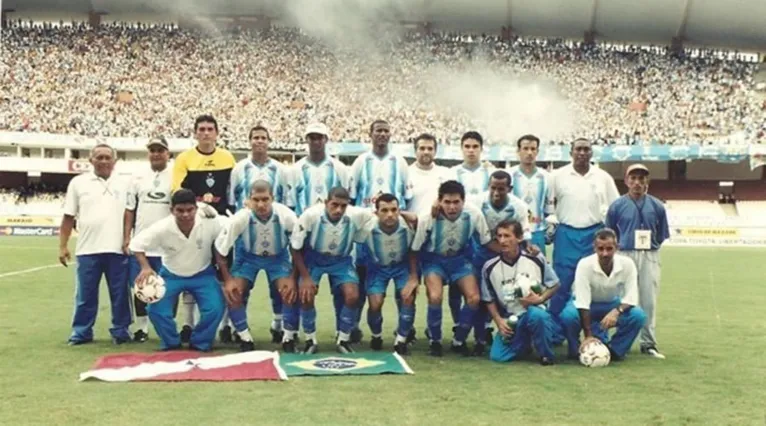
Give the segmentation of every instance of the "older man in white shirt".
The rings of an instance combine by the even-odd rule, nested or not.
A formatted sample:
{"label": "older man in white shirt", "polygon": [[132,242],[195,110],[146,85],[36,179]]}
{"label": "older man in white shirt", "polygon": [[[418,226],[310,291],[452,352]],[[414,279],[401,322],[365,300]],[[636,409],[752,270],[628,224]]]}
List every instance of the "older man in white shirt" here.
{"label": "older man in white shirt", "polygon": [[216,271],[212,264],[214,241],[223,229],[223,217],[205,219],[197,217],[197,205],[194,193],[186,188],[174,192],[171,198],[171,215],[155,223],[137,235],[130,243],[130,249],[142,267],[135,284],[140,288],[149,276],[156,274],[146,256],[147,251],[154,249],[162,253],[162,268],[159,274],[165,281],[166,292],[163,298],[147,307],[148,316],[161,340],[161,349],[166,350],[180,349],[181,341],[173,315],[173,306],[181,292],[188,292],[193,295],[200,312],[200,320],[192,332],[189,343],[190,349],[204,351],[211,350],[218,326],[223,316],[225,305],[221,286],[216,277]]}
{"label": "older man in white shirt", "polygon": [[[590,341],[600,337],[608,346],[613,360],[621,360],[627,354],[646,321],[646,315],[638,305],[637,269],[632,259],[626,256],[617,254],[617,237],[614,231],[605,227],[596,233],[594,241],[595,253],[579,261],[576,270],[574,284],[574,302],[568,303],[561,316],[569,345],[568,352],[569,358],[577,358],[580,349]],[[585,340],[578,346],[579,336],[581,328],[584,333]],[[609,329],[617,327],[611,339],[607,338]]]}
{"label": "older man in white shirt", "polygon": [[132,320],[130,309],[128,279],[128,257],[123,254],[123,232],[122,225],[128,181],[113,173],[117,154],[110,145],[100,144],[91,149],[90,160],[94,171],[84,173],[72,179],[68,185],[60,231],[59,261],[66,267],[71,258],[68,244],[76,219],[78,235],[75,253],[77,259],[76,278],[75,310],[72,322],[72,332],[69,338],[70,346],[93,342],[93,330],[98,310],[99,287],[102,276],[106,277],[111,302],[112,324],[110,331],[114,344],[121,344],[131,340],[128,328]]}

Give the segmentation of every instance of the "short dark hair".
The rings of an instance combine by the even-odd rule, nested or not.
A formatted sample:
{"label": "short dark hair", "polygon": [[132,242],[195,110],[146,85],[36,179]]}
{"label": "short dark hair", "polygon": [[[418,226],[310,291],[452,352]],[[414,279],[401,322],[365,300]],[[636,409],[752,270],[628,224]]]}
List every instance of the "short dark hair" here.
{"label": "short dark hair", "polygon": [[596,232],[594,237],[594,241],[599,240],[605,241],[606,240],[613,239],[616,243],[618,239],[616,232],[612,228],[604,227]]}
{"label": "short dark hair", "polygon": [[448,195],[457,194],[460,196],[461,200],[465,200],[465,191],[464,187],[460,182],[453,180],[448,180],[441,184],[438,190],[438,199],[441,200],[444,196]]}
{"label": "short dark hair", "polygon": [[262,179],[258,179],[252,183],[250,190],[250,194],[258,192],[267,192],[271,195],[273,195],[273,189],[271,184],[269,181]]}
{"label": "short dark hair", "polygon": [[521,223],[515,220],[511,219],[505,219],[497,224],[495,232],[500,229],[504,229],[511,228],[513,235],[517,238],[522,238],[524,233]]}
{"label": "short dark hair", "polygon": [[578,137],[571,142],[571,146],[574,147],[574,145],[578,142],[583,141],[587,142],[591,145],[593,145],[593,143],[590,139],[583,137]]}
{"label": "short dark hair", "polygon": [[216,131],[218,131],[218,125],[217,121],[212,115],[206,114],[207,115],[202,115],[198,116],[195,120],[194,127],[194,129],[196,132],[200,123],[211,123],[213,124]]}
{"label": "short dark hair", "polygon": [[495,170],[490,176],[491,180],[493,178],[497,180],[503,180],[507,181],[509,187],[512,187],[513,184],[511,175],[507,172],[503,170]]}
{"label": "short dark hair", "polygon": [[328,192],[327,201],[335,198],[343,200],[350,201],[351,197],[347,189],[341,186],[337,186],[333,188]]}
{"label": "short dark hair", "polygon": [[432,141],[434,144],[434,149],[437,149],[438,145],[437,139],[434,135],[427,133],[423,133],[419,135],[414,139],[414,148],[417,150],[419,142],[422,140],[425,141]]}
{"label": "short dark hair", "polygon": [[385,124],[390,126],[390,124],[388,121],[381,119],[375,119],[371,124],[369,129],[370,133],[372,133],[374,129],[374,127],[378,124]]}
{"label": "short dark hair", "polygon": [[375,201],[375,206],[376,210],[378,209],[381,202],[396,202],[398,207],[398,199],[392,194],[388,193],[384,193],[377,197]]}
{"label": "short dark hair", "polygon": [[520,149],[522,141],[532,141],[536,143],[536,147],[539,148],[540,144],[540,139],[537,137],[531,134],[527,134],[520,137],[517,141],[517,148]]}
{"label": "short dark hair", "polygon": [[179,189],[172,194],[171,199],[171,208],[181,204],[194,204],[196,207],[196,198],[195,193],[188,189]]}
{"label": "short dark hair", "polygon": [[271,141],[271,139],[270,134],[268,129],[261,125],[256,125],[250,129],[248,136],[248,140],[252,138],[254,132],[257,131],[262,131],[266,133],[267,140]]}
{"label": "short dark hair", "polygon": [[461,148],[466,139],[473,139],[479,142],[480,146],[483,147],[483,143],[484,141],[482,136],[476,131],[469,131],[465,133],[464,133],[461,138]]}

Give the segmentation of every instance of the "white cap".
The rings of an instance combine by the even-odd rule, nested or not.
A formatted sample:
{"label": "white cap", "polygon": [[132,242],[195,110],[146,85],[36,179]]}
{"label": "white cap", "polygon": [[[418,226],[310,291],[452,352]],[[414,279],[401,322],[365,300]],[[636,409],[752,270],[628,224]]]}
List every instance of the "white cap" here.
{"label": "white cap", "polygon": [[329,131],[326,125],[322,123],[313,123],[306,128],[305,135],[306,137],[310,134],[318,134],[323,135],[329,138]]}

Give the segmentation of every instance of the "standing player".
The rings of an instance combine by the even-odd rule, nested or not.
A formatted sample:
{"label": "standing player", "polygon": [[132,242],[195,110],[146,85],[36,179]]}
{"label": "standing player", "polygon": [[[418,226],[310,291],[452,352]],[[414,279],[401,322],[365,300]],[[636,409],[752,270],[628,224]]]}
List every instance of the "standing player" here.
{"label": "standing player", "polygon": [[[468,131],[461,138],[461,146],[464,162],[450,169],[455,180],[463,185],[465,192],[465,202],[478,208],[484,200],[484,195],[488,188],[490,176],[495,169],[490,163],[481,161],[481,155],[483,148],[483,138],[477,131]],[[448,301],[453,321],[457,325],[461,309],[462,299],[461,293],[456,286],[449,286]],[[473,255],[466,253],[469,257]]]}
{"label": "standing player", "polygon": [[442,356],[442,301],[443,285],[448,284],[457,286],[466,299],[466,304],[460,312],[459,324],[455,332],[451,350],[468,355],[469,353],[465,340],[473,324],[475,315],[479,307],[480,300],[478,284],[469,258],[463,256],[475,234],[481,244],[486,245],[492,241],[486,222],[479,209],[465,203],[465,192],[463,186],[455,181],[447,181],[440,186],[438,193],[440,211],[437,218],[432,217],[431,212],[425,212],[419,217],[417,230],[412,245],[412,250],[420,253],[422,265],[422,273],[425,279],[428,296],[427,322],[429,331],[430,351],[431,356]]}
{"label": "standing player", "polygon": [[592,252],[592,244],[595,233],[604,226],[603,223],[608,206],[619,197],[615,182],[609,174],[600,169],[591,166],[592,149],[590,140],[580,138],[572,143],[572,163],[554,171],[550,179],[549,202],[553,207],[559,224],[554,239],[553,265],[562,287],[551,299],[549,308],[554,317],[558,316],[572,296],[571,290],[577,264],[580,260]]}
{"label": "standing player", "polygon": [[386,193],[377,197],[375,202],[376,216],[364,227],[364,237],[361,241],[367,250],[368,256],[367,280],[369,303],[367,319],[372,335],[370,346],[373,350],[381,350],[383,345],[382,334],[383,319],[381,311],[389,281],[394,280],[396,298],[402,301],[399,306],[399,322],[395,337],[394,350],[402,356],[408,353],[408,339],[414,322],[416,290],[419,284],[417,257],[410,254],[410,246],[415,233],[408,225],[406,220],[400,215],[399,202],[394,195]]}
{"label": "standing player", "polygon": [[[512,220],[521,224],[523,230],[522,241],[518,242],[526,249],[529,249],[533,257],[539,253],[538,247],[531,248],[526,246],[530,238],[529,223],[529,209],[526,203],[510,193],[513,187],[511,176],[504,170],[495,170],[490,177],[489,190],[481,205],[481,211],[487,223],[491,235],[495,235],[497,226],[504,221]],[[474,326],[474,335],[476,342],[474,349],[474,356],[484,356],[485,344],[491,341],[491,330],[488,334],[487,324],[490,320],[489,313],[482,305],[475,317]],[[485,263],[500,254],[481,244],[478,239],[474,238],[472,244],[472,260],[475,273],[479,278]]]}
{"label": "standing player", "polygon": [[[490,352],[490,360],[507,363],[525,354],[531,346],[535,349],[542,365],[552,365],[554,361],[552,342],[553,319],[547,311],[541,307],[559,288],[558,277],[542,255],[533,256],[522,250],[523,227],[519,222],[512,220],[505,220],[496,225],[495,238],[503,250],[501,255],[488,261],[484,266],[482,272],[482,299],[500,332],[495,336]],[[544,290],[539,294],[533,291],[523,297],[517,295],[524,280],[541,286]],[[506,323],[511,315],[518,316],[518,321],[514,329]]]}
{"label": "standing player", "polygon": [[418,136],[414,141],[414,145],[416,160],[413,164],[409,166],[408,174],[411,184],[412,197],[405,210],[418,214],[422,213],[426,209],[431,209],[436,200],[439,186],[444,182],[450,179],[450,170],[443,166],[438,165],[434,162],[438,147],[436,138],[432,135],[424,133]]}
{"label": "standing player", "polygon": [[68,185],[60,231],[59,261],[66,267],[71,257],[68,247],[68,243],[76,219],[78,235],[75,253],[77,257],[75,307],[72,323],[72,332],[68,340],[69,346],[93,342],[93,329],[98,311],[99,286],[102,276],[106,277],[111,302],[112,324],[110,331],[113,343],[120,344],[130,341],[129,327],[131,320],[128,279],[128,258],[122,252],[123,239],[122,224],[128,182],[113,173],[117,154],[111,146],[99,143],[91,151],[89,159],[94,171],[80,174],[72,179]]}
{"label": "standing player", "polygon": [[[573,289],[576,295],[574,302],[570,302],[560,315],[569,344],[568,356],[577,359],[579,350],[592,340],[599,338],[608,345],[612,360],[622,360],[628,352],[646,321],[646,315],[638,305],[637,271],[634,263],[629,257],[617,254],[617,237],[614,231],[608,228],[601,228],[594,237],[594,245],[595,253],[580,260],[577,265]],[[607,337],[609,329],[616,327],[616,331],[610,341]],[[582,328],[585,339],[578,347],[579,335]]]}
{"label": "standing player", "polygon": [[343,305],[336,317],[336,327],[338,334],[336,346],[339,353],[350,353],[354,352],[350,345],[350,335],[357,315],[359,292],[358,287],[359,283],[351,255],[354,241],[362,237],[361,231],[372,216],[371,210],[348,207],[350,196],[344,187],[336,187],[331,189],[324,205],[316,205],[308,208],[300,217],[291,239],[292,252],[295,266],[300,275],[299,290],[301,305],[301,319],[306,339],[304,353],[316,353],[318,349],[316,333],[316,311],[314,300],[321,277],[327,273],[333,294],[339,290],[344,296]]}
{"label": "standing player", "polygon": [[[230,192],[230,202],[238,212],[246,207],[246,203],[250,196],[250,191],[254,182],[258,180],[265,180],[270,184],[273,201],[280,204],[286,204],[290,185],[288,172],[287,168],[277,161],[272,159],[268,156],[268,148],[271,140],[268,130],[262,126],[255,126],[250,130],[249,137],[251,145],[251,156],[238,162],[231,173]],[[282,302],[279,291],[274,285],[277,281],[269,276],[270,287],[269,292],[272,305],[273,318],[270,328],[273,343],[278,343],[282,341]],[[245,298],[245,303],[249,300]]]}
{"label": "standing player", "polygon": [[[371,208],[374,204],[374,198],[384,193],[393,195],[398,200],[398,205],[403,206],[412,198],[410,183],[408,177],[408,164],[403,157],[392,154],[389,147],[390,139],[390,124],[383,120],[375,120],[370,126],[370,137],[372,141],[372,150],[357,157],[352,166],[349,182],[349,191],[355,206],[363,208]],[[360,282],[359,313],[360,317],[366,297],[366,283],[368,254],[363,244],[357,244],[355,252],[355,265]],[[359,327],[360,318],[357,318],[351,340],[353,344],[361,341],[362,333]],[[334,296],[342,297],[341,293]]]}
{"label": "standing player", "polygon": [[[123,224],[123,252],[130,257],[129,246],[132,235],[137,235],[154,223],[170,215],[171,179],[171,170],[167,167],[169,159],[169,147],[167,141],[163,137],[150,139],[147,145],[150,168],[143,170],[134,176],[128,189]],[[134,306],[138,328],[134,335],[134,340],[138,342],[145,342],[148,337],[149,320],[147,316],[146,304],[134,296]],[[158,274],[162,267],[161,252],[150,246],[145,254],[148,262],[152,269]],[[141,267],[136,258],[132,255],[129,259],[129,285],[133,285],[140,271]]]}
{"label": "standing player", "polygon": [[536,166],[536,162],[539,150],[540,139],[533,135],[524,135],[517,140],[518,157],[521,163],[508,170],[514,183],[513,194],[524,201],[530,208],[531,243],[538,246],[545,256],[545,235],[546,231],[545,216],[551,211],[551,207],[548,203],[549,199],[549,175],[547,171]]}
{"label": "standing player", "polygon": [[180,349],[182,343],[172,312],[173,303],[183,291],[189,292],[198,303],[200,312],[200,321],[191,333],[189,346],[191,350],[211,351],[217,327],[221,320],[225,306],[220,283],[216,280],[216,271],[212,264],[214,241],[223,228],[221,218],[203,219],[197,217],[197,207],[195,194],[189,190],[183,189],[173,193],[171,200],[172,215],[153,224],[136,236],[129,247],[142,267],[135,284],[140,287],[150,275],[156,275],[145,254],[148,249],[158,247],[164,254],[162,258],[163,266],[159,274],[165,281],[166,292],[164,297],[147,308],[150,319],[161,340],[161,350]]}
{"label": "standing player", "polygon": [[649,170],[644,164],[633,164],[626,171],[625,182],[629,191],[610,206],[606,218],[606,226],[616,231],[620,253],[632,259],[637,269],[638,277],[638,302],[648,319],[641,332],[640,339],[641,352],[659,359],[666,359],[658,350],[655,328],[656,322],[656,306],[661,274],[659,250],[665,240],[670,237],[666,211],[662,203],[656,198],[648,194],[649,182]]}
{"label": "standing player", "polygon": [[289,254],[289,238],[298,219],[294,212],[282,204],[274,202],[272,182],[264,180],[257,180],[252,184],[249,200],[249,206],[237,212],[233,217],[216,242],[218,264],[221,264],[233,245],[235,249],[234,262],[231,275],[226,267],[220,269],[225,280],[224,292],[230,311],[230,316],[236,330],[242,341],[240,347],[242,351],[254,350],[254,344],[247,322],[246,304],[258,272],[264,269],[270,282],[270,287],[277,289],[281,301],[286,302],[285,332],[283,347],[286,352],[295,352],[294,335],[297,331],[298,321],[298,313],[294,306],[296,294],[292,263]]}
{"label": "standing player", "polygon": [[[198,200],[211,205],[222,215],[228,210],[234,210],[228,203],[230,176],[235,163],[233,155],[225,149],[216,146],[218,134],[218,124],[214,117],[207,115],[202,115],[196,118],[194,126],[196,146],[183,152],[175,159],[172,178],[172,192],[182,188],[191,190]],[[184,306],[183,312],[184,320],[181,336],[183,342],[188,342],[194,322],[194,300],[189,293],[185,293],[183,298]],[[228,325],[221,329],[221,341],[225,343],[231,342],[231,329]]]}

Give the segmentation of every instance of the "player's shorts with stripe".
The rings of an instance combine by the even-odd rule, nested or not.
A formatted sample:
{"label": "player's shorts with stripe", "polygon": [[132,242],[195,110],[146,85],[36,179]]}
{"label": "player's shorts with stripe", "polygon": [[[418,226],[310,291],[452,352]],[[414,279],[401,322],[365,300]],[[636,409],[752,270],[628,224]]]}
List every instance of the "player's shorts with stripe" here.
{"label": "player's shorts with stripe", "polygon": [[425,278],[430,274],[435,274],[442,278],[445,284],[454,284],[459,280],[469,275],[474,275],[473,266],[469,257],[462,254],[451,256],[443,256],[436,254],[425,252],[421,252],[421,257],[422,273]]}
{"label": "player's shorts with stripe", "polygon": [[275,256],[260,256],[241,251],[236,252],[232,269],[232,276],[244,279],[252,286],[258,272],[263,269],[266,273],[270,283],[282,278],[290,277],[292,273],[292,264],[290,259],[289,252],[286,250]]}

